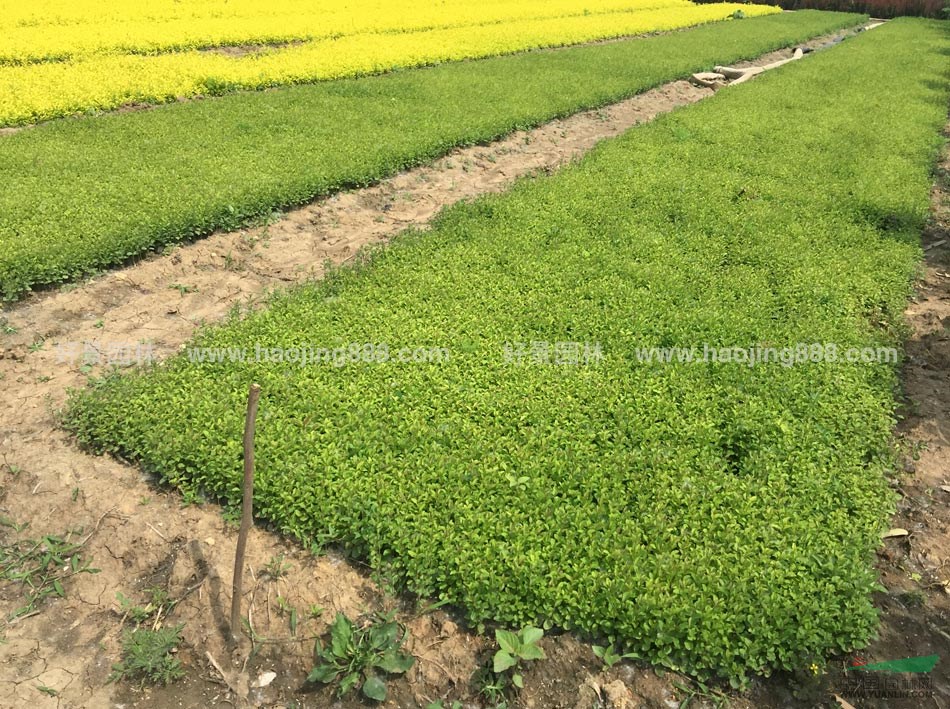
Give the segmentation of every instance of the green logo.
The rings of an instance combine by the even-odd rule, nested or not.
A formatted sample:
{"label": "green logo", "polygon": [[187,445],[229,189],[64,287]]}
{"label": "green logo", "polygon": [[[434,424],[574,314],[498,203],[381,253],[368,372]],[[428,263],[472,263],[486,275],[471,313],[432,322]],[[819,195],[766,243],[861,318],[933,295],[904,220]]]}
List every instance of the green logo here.
{"label": "green logo", "polygon": [[859,657],[855,657],[848,670],[875,671],[897,673],[928,673],[933,670],[939,659],[939,655],[933,655],[887,661],[869,664]]}

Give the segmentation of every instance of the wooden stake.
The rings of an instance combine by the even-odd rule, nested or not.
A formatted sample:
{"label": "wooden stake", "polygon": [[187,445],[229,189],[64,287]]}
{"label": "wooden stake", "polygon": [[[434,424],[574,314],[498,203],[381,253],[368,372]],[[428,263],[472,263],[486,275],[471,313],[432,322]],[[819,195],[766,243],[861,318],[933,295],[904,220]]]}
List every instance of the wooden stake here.
{"label": "wooden stake", "polygon": [[254,438],[256,418],[261,387],[255,383],[250,386],[248,398],[243,443],[244,453],[243,501],[241,522],[236,551],[232,587],[232,598],[230,624],[232,642],[237,643],[240,632],[244,558],[248,533],[253,523],[254,450]]}

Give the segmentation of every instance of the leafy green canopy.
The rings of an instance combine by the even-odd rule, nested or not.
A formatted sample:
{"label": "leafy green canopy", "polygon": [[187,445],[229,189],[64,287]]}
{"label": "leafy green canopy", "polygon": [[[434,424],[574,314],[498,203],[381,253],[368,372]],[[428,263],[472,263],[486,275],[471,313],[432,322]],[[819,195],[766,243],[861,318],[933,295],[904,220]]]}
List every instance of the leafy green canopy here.
{"label": "leafy green canopy", "polygon": [[[901,19],[608,141],[575,167],[445,212],[431,233],[409,235],[362,267],[276,297],[266,310],[201,332],[195,346],[330,347],[362,342],[449,347],[452,360],[438,364],[297,365],[268,363],[191,364],[185,355],[143,373],[110,377],[74,397],[67,420],[83,441],[134,460],[171,483],[239,502],[242,417],[248,384],[258,380],[264,390],[258,427],[258,511],[281,530],[303,539],[335,540],[414,591],[459,603],[473,619],[552,624],[596,633],[656,663],[733,677],[791,666],[866,642],[875,625],[873,553],[892,501],[886,481],[896,379],[894,364],[642,364],[633,355],[638,346],[790,346],[818,341],[845,347],[899,346],[901,315],[920,254],[917,237],[927,214],[930,171],[947,111],[949,43],[945,24]],[[600,342],[604,360],[578,366],[533,365],[505,359],[505,342]]]}
{"label": "leafy green canopy", "polygon": [[485,141],[552,118],[621,99],[661,83],[713,65],[755,55],[861,21],[861,15],[807,12],[712,25],[664,36],[606,45],[527,54],[360,79],[333,82],[161,107],[151,111],[58,121],[0,139],[0,298],[13,298],[34,286],[74,279],[99,268],[114,265],[156,246],[205,235],[219,228],[230,229],[281,207],[301,203],[344,187],[366,184],[446,152],[459,145]]}

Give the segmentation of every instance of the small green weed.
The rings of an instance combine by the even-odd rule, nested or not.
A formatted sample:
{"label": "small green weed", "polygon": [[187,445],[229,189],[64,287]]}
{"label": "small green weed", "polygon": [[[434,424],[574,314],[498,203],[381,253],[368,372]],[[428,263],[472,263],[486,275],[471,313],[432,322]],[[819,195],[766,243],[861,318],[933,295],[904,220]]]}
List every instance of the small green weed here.
{"label": "small green weed", "polygon": [[330,634],[330,644],[325,647],[319,638],[315,645],[315,653],[318,663],[308,677],[308,681],[329,684],[339,680],[336,693],[339,698],[358,686],[365,697],[378,701],[385,701],[387,694],[386,684],[379,674],[403,674],[414,664],[414,658],[401,649],[409,633],[389,616],[378,617],[366,625],[359,627],[341,613],[337,613]]}
{"label": "small green weed", "polygon": [[288,602],[286,598],[278,595],[276,600],[278,615],[289,617],[289,627],[292,636],[296,636],[299,618],[297,609]]}
{"label": "small green weed", "polygon": [[634,653],[629,653],[621,654],[614,650],[612,645],[605,646],[593,645],[592,650],[595,656],[602,660],[607,669],[611,668],[617,663],[624,659],[633,659],[639,657]]}
{"label": "small green weed", "polygon": [[491,665],[479,668],[473,677],[473,682],[478,688],[480,694],[484,695],[494,709],[507,709],[508,704],[504,694],[512,686],[521,690],[525,684],[521,673],[522,663],[545,658],[545,654],[539,643],[544,634],[543,630],[532,626],[526,626],[518,633],[496,628],[495,635],[499,648],[493,655]]}
{"label": "small green weed", "polygon": [[192,489],[182,489],[182,499],[180,505],[181,507],[196,506],[200,506],[206,501],[204,496],[199,491]]}
{"label": "small green weed", "polygon": [[[69,532],[63,536],[47,535],[32,539],[17,539],[0,544],[0,580],[22,588],[26,603],[12,612],[9,620],[34,613],[48,597],[66,597],[65,584],[71,577],[81,573],[98,573],[98,569],[92,568],[89,561],[84,560],[79,553],[86,540],[74,541],[77,532]],[[26,528],[5,519],[3,526],[11,528],[17,536]]]}
{"label": "small green weed", "polygon": [[293,568],[289,563],[285,563],[285,554],[278,554],[270,559],[262,570],[262,575],[273,581],[275,581],[287,575]]}
{"label": "small green weed", "polygon": [[230,528],[238,529],[240,526],[242,514],[240,507],[234,506],[229,506],[222,509],[221,514],[223,520]]}
{"label": "small green weed", "polygon": [[538,644],[543,637],[544,633],[542,629],[531,626],[527,626],[517,633],[501,629],[495,631],[496,640],[501,648],[493,656],[493,671],[495,675],[502,675],[510,670],[514,670],[510,676],[512,684],[518,688],[523,688],[523,678],[518,670],[522,661],[531,661],[545,658],[544,650]]}
{"label": "small green weed", "polygon": [[181,295],[198,292],[198,288],[196,286],[192,286],[176,283],[169,285],[169,289],[174,289],[178,290]]}
{"label": "small green weed", "polygon": [[181,634],[184,624],[163,628],[157,630],[139,629],[128,631],[124,634],[122,642],[122,661],[114,665],[108,681],[125,680],[137,680],[142,683],[166,685],[183,677],[184,673],[180,661],[173,655],[182,641]]}
{"label": "small green weed", "polygon": [[696,706],[711,706],[717,709],[728,706],[728,697],[722,692],[698,680],[694,679],[688,681],[689,683],[674,680],[671,684],[685,696],[679,704],[679,709],[684,709],[694,706],[694,702],[700,701]]}
{"label": "small green weed", "polygon": [[138,625],[152,619],[158,618],[166,614],[176,605],[176,601],[171,598],[167,591],[158,587],[152,587],[144,591],[149,598],[144,605],[139,605],[122,593],[117,591],[116,596],[124,619],[128,618]]}

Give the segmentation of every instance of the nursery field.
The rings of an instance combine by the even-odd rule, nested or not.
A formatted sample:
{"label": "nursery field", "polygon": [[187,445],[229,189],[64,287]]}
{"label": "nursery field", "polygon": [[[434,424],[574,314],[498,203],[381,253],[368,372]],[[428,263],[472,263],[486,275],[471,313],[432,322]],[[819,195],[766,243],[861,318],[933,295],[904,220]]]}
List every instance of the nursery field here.
{"label": "nursery field", "polygon": [[22,124],[90,110],[111,109],[128,103],[158,103],[189,97],[377,73],[389,70],[675,29],[725,20],[738,11],[749,17],[781,12],[772,6],[733,4],[698,5],[684,0],[575,0],[473,3],[457,0],[433,5],[365,0],[355,3],[284,0],[264,6],[249,2],[148,3],[130,2],[103,5],[89,0],[72,4],[49,0],[27,5],[6,1],[0,4],[0,125]]}
{"label": "nursery field", "polygon": [[[134,461],[174,486],[239,504],[244,403],[251,382],[263,388],[257,435],[257,511],[278,529],[308,542],[340,545],[403,588],[460,606],[471,620],[543,624],[590,633],[655,664],[740,681],[752,674],[796,668],[866,643],[876,627],[874,555],[894,502],[888,484],[898,371],[894,362],[816,361],[797,366],[638,361],[633,353],[650,347],[794,347],[802,343],[833,343],[840,348],[900,348],[902,314],[917,267],[935,160],[950,95],[950,35],[944,22],[899,19],[603,143],[579,164],[446,211],[430,232],[406,235],[362,264],[273,297],[266,308],[199,331],[191,347],[236,351],[349,347],[353,342],[446,349],[452,356],[437,363],[363,362],[338,367],[236,358],[199,362],[185,353],[155,367],[107,376],[73,396],[65,421],[86,445]],[[6,296],[117,261],[151,246],[199,234],[348,185],[362,184],[459,145],[632,94],[657,83],[854,22],[854,16],[799,13],[719,24],[646,40],[518,56],[182,105],[139,114],[60,122],[0,139],[0,171],[13,177],[0,199],[0,276]],[[132,180],[117,157],[134,147],[148,169]],[[565,342],[590,355],[565,359],[554,353]],[[493,92],[507,97],[501,105],[481,98]],[[104,36],[99,48],[122,44]]]}
{"label": "nursery field", "polygon": [[[0,194],[0,297],[11,299],[34,287],[73,280],[101,268],[116,265],[151,248],[206,235],[349,186],[363,185],[449,151],[455,146],[484,141],[561,116],[616,101],[716,64],[748,58],[861,22],[860,15],[806,11],[715,24],[656,37],[443,65],[435,68],[291,87],[277,91],[241,93],[210,100],[175,104],[148,111],[59,120],[0,138],[0,168],[5,188]],[[22,93],[0,88],[0,101]]]}

